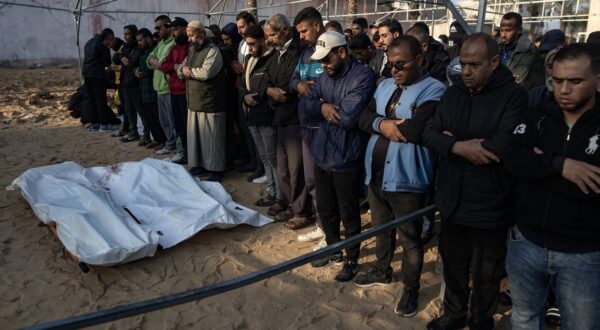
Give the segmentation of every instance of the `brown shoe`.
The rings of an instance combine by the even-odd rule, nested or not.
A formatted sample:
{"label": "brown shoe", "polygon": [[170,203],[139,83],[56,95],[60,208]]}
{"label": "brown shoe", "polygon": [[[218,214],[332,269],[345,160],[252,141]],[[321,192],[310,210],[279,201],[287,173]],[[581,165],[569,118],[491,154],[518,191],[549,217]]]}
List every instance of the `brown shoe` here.
{"label": "brown shoe", "polygon": [[287,206],[283,201],[279,200],[278,199],[268,210],[268,215],[273,216],[274,216],[283,211],[287,210],[288,207]]}
{"label": "brown shoe", "polygon": [[275,222],[285,222],[289,220],[293,217],[293,213],[289,210],[284,210],[286,211],[282,211],[275,215],[274,218]]}
{"label": "brown shoe", "polygon": [[161,143],[155,142],[157,141],[153,141],[149,143],[146,146],[146,148],[150,149],[154,149],[156,146],[160,144]]}

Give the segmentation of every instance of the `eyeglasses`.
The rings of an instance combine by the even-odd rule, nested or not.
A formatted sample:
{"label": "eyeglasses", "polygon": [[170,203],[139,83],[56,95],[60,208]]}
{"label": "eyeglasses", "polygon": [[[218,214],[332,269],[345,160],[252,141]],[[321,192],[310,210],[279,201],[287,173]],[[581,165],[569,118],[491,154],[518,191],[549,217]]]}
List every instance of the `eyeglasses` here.
{"label": "eyeglasses", "polygon": [[386,63],[387,68],[391,70],[393,68],[394,68],[399,71],[402,71],[406,65],[407,64],[414,60],[417,57],[413,57],[413,58],[407,61],[395,62],[390,62]]}

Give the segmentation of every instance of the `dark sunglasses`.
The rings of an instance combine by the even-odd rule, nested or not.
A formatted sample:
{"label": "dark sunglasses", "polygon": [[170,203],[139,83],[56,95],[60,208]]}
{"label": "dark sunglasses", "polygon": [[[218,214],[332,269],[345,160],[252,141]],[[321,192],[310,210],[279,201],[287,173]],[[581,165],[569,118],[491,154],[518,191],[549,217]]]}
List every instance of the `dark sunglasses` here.
{"label": "dark sunglasses", "polygon": [[329,63],[335,54],[337,54],[337,53],[340,48],[341,47],[336,47],[332,49],[331,50],[325,57],[320,60],[321,63]]}
{"label": "dark sunglasses", "polygon": [[413,58],[407,61],[400,62],[396,62],[394,63],[390,62],[386,63],[386,67],[391,70],[393,68],[394,68],[399,71],[402,71],[406,65],[407,64],[414,60],[417,57],[413,57]]}
{"label": "dark sunglasses", "polygon": [[160,26],[156,26],[155,29],[155,30],[159,31],[162,27],[164,27],[168,29],[170,27],[169,24],[164,24]]}

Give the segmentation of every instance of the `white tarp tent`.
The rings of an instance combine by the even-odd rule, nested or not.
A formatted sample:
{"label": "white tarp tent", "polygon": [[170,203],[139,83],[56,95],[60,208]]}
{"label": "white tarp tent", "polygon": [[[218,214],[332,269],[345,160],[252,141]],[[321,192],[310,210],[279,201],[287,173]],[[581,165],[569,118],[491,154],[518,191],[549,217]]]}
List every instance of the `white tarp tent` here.
{"label": "white tarp tent", "polygon": [[[224,229],[243,224],[262,226],[273,221],[255,211],[233,202],[230,196],[219,183],[197,181],[180,165],[149,158],[139,162],[127,162],[105,167],[84,168],[72,162],[30,169],[13,181],[13,185],[20,187],[24,196],[40,220],[46,224],[56,223],[58,236],[65,248],[81,261],[93,265],[114,265],[153,255],[158,245],[167,248],[193,236],[200,230],[215,227]],[[124,210],[129,210],[135,219]]]}

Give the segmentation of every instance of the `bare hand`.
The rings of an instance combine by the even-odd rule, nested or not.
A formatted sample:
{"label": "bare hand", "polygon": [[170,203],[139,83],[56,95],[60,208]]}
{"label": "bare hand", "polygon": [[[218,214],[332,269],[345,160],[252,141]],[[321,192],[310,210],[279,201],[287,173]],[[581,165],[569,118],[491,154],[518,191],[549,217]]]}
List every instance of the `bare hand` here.
{"label": "bare hand", "polygon": [[141,68],[136,68],[134,72],[134,74],[136,78],[141,79],[142,77],[142,73],[140,69]]}
{"label": "bare hand", "polygon": [[382,121],[379,125],[379,129],[384,136],[391,141],[400,142],[398,141],[406,142],[407,140],[403,135],[398,128],[398,125],[402,124],[405,120],[404,119],[400,120],[394,120],[388,119]]}
{"label": "bare hand", "polygon": [[129,63],[129,62],[128,58],[124,57],[121,57],[121,63],[124,65],[128,65]]}
{"label": "bare hand", "polygon": [[492,153],[484,148],[481,143],[485,140],[483,139],[473,139],[471,140],[463,141],[459,141],[453,144],[451,152],[466,159],[472,163],[476,165],[484,165],[488,164],[492,162],[499,162],[500,160],[497,156]]}
{"label": "bare hand", "polygon": [[230,67],[237,75],[242,74],[244,70],[243,69],[243,65],[241,64],[236,60],[235,60],[231,62]]}
{"label": "bare hand", "polygon": [[157,59],[151,58],[153,59],[149,59],[148,62],[149,63],[151,67],[156,68],[160,67],[159,66],[159,61]]}
{"label": "bare hand", "polygon": [[190,78],[192,77],[192,72],[190,67],[186,65],[182,69],[182,73],[185,77]]}
{"label": "bare hand", "polygon": [[300,81],[297,86],[297,91],[300,97],[308,96],[310,94],[313,84],[314,86],[314,81]]}
{"label": "bare hand", "polygon": [[589,194],[589,190],[593,190],[596,194],[600,193],[600,168],[581,161],[578,161],[570,158],[566,158],[563,165],[562,176],[566,179],[576,184],[585,194]]}
{"label": "bare hand", "polygon": [[321,105],[321,113],[325,120],[331,123],[338,124],[340,117],[337,110],[339,108],[333,104],[323,103]]}
{"label": "bare hand", "polygon": [[249,107],[253,107],[257,105],[257,103],[254,98],[257,94],[258,93],[253,93],[251,94],[246,94],[244,97],[244,103]]}
{"label": "bare hand", "polygon": [[278,87],[268,87],[267,90],[267,95],[271,97],[274,100],[279,103],[283,103],[287,101],[286,93],[284,90]]}

